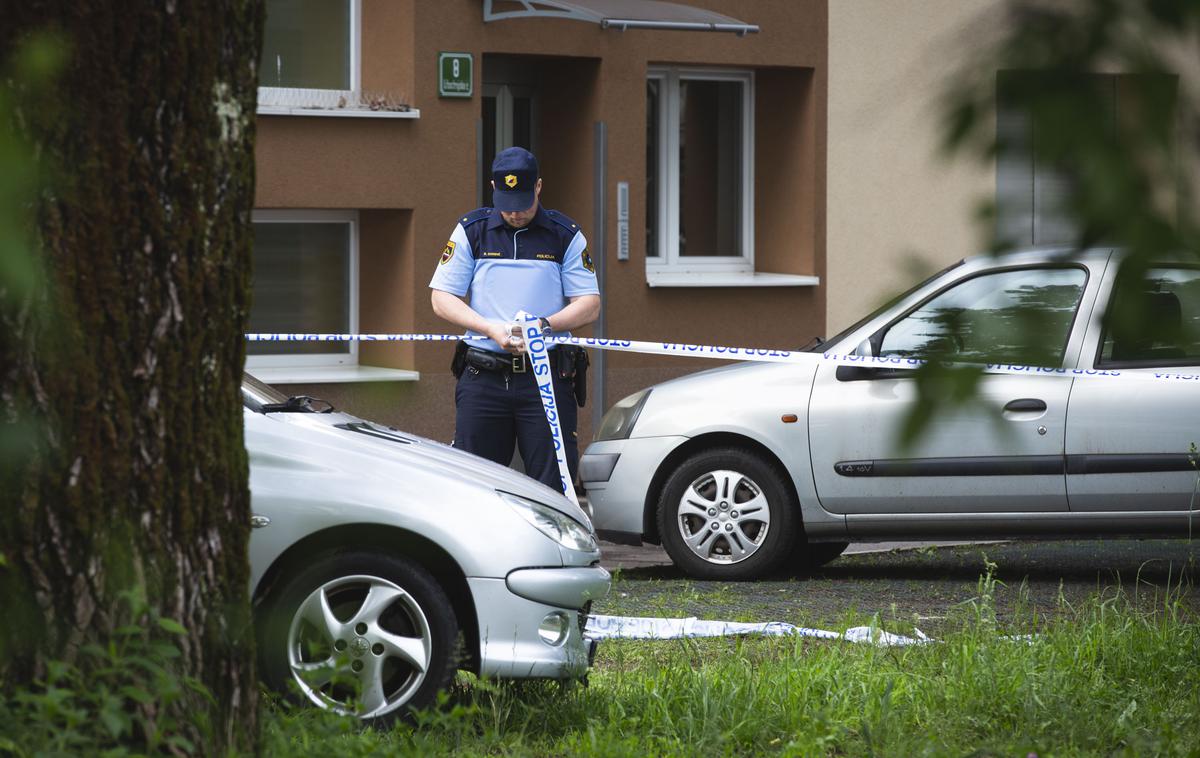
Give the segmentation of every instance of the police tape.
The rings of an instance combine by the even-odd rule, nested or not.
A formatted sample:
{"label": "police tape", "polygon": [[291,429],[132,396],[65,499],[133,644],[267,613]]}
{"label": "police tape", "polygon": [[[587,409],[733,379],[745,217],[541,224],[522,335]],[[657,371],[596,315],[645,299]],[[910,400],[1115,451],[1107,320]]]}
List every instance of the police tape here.
{"label": "police tape", "polygon": [[801,637],[874,644],[883,647],[927,644],[934,641],[917,628],[912,637],[891,633],[872,626],[852,627],[843,633],[797,626],[784,622],[737,622],[699,619],[695,617],[675,618],[631,617],[598,615],[588,615],[583,637],[597,641],[618,639],[639,640],[658,640],[751,635],[777,637]]}
{"label": "police tape", "polygon": [[553,385],[553,373],[551,369],[546,341],[542,333],[539,317],[521,311],[516,315],[517,323],[521,326],[531,363],[534,377],[547,421],[550,426],[562,491],[578,507],[579,505],[568,464],[563,432]]}
{"label": "police tape", "polygon": [[[562,344],[619,352],[742,361],[815,365],[820,362],[872,368],[917,369],[926,363],[922,359],[893,356],[867,356],[826,352],[822,353],[776,349],[596,338],[550,336],[543,338],[546,347]],[[947,366],[977,369],[990,374],[1053,376],[1071,378],[1128,379],[1140,381],[1200,383],[1200,373],[1185,373],[1145,369],[1131,371],[1050,367],[1005,363],[982,364],[946,364]],[[390,333],[368,334],[344,333],[250,333],[245,336],[250,342],[283,342],[287,341],[318,342],[448,342],[487,340],[485,336],[424,333]],[[532,329],[527,323],[523,328]]]}

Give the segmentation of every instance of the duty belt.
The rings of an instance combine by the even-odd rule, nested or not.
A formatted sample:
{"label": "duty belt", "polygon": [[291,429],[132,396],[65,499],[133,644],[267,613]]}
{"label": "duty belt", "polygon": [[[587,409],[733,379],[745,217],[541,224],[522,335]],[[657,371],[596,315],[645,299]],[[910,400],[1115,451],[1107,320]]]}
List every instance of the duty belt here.
{"label": "duty belt", "polygon": [[[497,353],[476,348],[468,348],[466,355],[466,365],[482,370],[497,372],[506,372],[512,374],[526,373],[528,367],[528,359],[526,354],[513,355],[506,353]],[[553,354],[553,349],[549,352]]]}

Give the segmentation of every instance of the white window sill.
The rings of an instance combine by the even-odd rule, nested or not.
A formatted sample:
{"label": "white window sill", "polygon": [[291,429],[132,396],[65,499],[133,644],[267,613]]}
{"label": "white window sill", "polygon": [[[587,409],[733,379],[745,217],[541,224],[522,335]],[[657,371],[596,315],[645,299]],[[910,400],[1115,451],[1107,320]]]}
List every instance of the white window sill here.
{"label": "white window sill", "polygon": [[417,371],[367,366],[293,367],[258,367],[248,366],[245,371],[264,382],[270,384],[321,384],[389,381],[394,382],[417,381],[421,377]]}
{"label": "white window sill", "polygon": [[820,280],[817,276],[751,272],[651,272],[647,271],[647,282],[650,287],[813,287],[819,285]]}
{"label": "white window sill", "polygon": [[406,111],[375,110],[355,108],[324,108],[281,106],[259,106],[255,112],[259,115],[299,116],[332,117],[369,118],[420,119],[420,109],[411,109]]}

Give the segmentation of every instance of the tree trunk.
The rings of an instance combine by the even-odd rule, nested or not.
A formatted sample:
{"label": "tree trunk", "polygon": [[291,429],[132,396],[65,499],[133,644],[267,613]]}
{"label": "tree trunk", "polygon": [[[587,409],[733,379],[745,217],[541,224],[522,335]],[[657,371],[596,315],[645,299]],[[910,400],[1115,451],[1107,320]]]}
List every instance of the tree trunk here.
{"label": "tree trunk", "polygon": [[31,294],[0,288],[0,420],[30,425],[24,453],[0,464],[0,549],[7,564],[0,569],[0,679],[6,687],[36,680],[50,659],[76,660],[81,644],[107,641],[116,627],[134,622],[119,593],[143,587],[152,609],[183,624],[181,673],[201,681],[214,697],[177,704],[181,721],[212,726],[191,736],[209,754],[254,750],[257,737],[257,691],[248,600],[249,499],[239,391],[248,311],[254,174],[254,118],[263,15],[261,0],[208,0],[117,3],[86,0],[0,0],[0,62],[30,33],[50,29],[65,43],[65,62],[49,90],[24,93],[15,121],[50,174],[52,188],[37,199],[35,232],[45,278]]}

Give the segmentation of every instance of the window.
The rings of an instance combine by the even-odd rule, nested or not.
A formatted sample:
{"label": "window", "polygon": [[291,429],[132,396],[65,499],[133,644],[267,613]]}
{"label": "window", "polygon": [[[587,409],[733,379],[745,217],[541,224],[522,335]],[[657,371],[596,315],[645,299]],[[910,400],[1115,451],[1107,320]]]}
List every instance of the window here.
{"label": "window", "polygon": [[994,362],[1060,367],[1087,277],[1083,269],[1071,267],[1008,270],[971,277],[934,296],[886,329],[879,341],[878,355],[924,358],[939,354],[966,363]]}
{"label": "window", "polygon": [[647,81],[646,272],[753,272],[753,74],[749,72],[664,68],[650,70]]}
{"label": "window", "polygon": [[[253,298],[248,331],[258,333],[351,333],[357,331],[358,218],[355,211],[258,211],[254,213]],[[338,366],[357,364],[358,348],[355,342],[249,342],[247,346],[247,368]]]}
{"label": "window", "polygon": [[1181,267],[1150,268],[1142,281],[1118,281],[1106,317],[1112,320],[1106,325],[1101,347],[1099,365],[1126,367],[1162,367],[1200,364],[1200,269]]}
{"label": "window", "polygon": [[262,55],[260,62],[260,101],[269,106],[287,106],[317,108],[342,108],[360,88],[360,67],[359,63],[361,0],[267,0]]}
{"label": "window", "polygon": [[[1174,76],[1155,74],[1054,73],[1043,71],[1000,71],[997,77],[997,117],[996,194],[997,232],[1001,240],[1020,247],[1077,244],[1082,232],[1074,208],[1082,187],[1097,186],[1096,163],[1086,158],[1099,144],[1110,143],[1110,149],[1120,149],[1118,124],[1124,121],[1142,124],[1142,129],[1156,132],[1174,122],[1177,82]],[[1169,188],[1158,187],[1155,192],[1171,192]]]}

